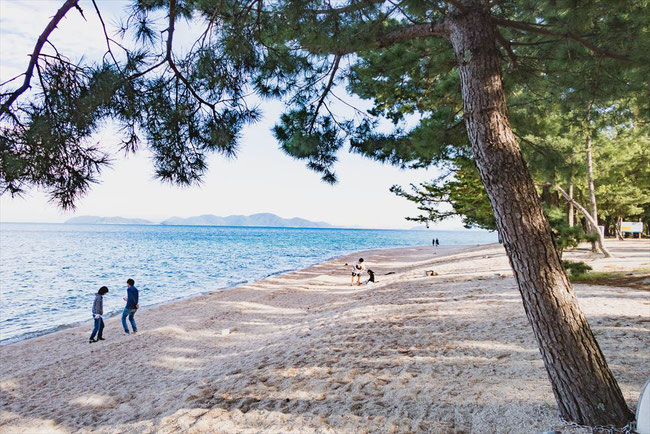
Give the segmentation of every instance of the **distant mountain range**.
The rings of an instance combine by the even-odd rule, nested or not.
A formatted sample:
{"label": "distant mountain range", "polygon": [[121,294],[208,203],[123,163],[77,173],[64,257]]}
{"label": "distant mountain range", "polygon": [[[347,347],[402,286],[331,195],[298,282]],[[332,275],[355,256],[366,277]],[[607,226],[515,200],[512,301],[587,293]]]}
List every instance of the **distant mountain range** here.
{"label": "distant mountain range", "polygon": [[[332,228],[333,226],[325,222],[316,222],[300,218],[296,218],[286,219],[270,213],[259,213],[247,216],[243,215],[232,215],[224,217],[209,214],[205,215],[184,218],[178,217],[173,217],[163,221],[159,224],[164,225],[218,226],[242,226],[308,228]],[[119,217],[80,216],[71,218],[64,223],[69,224],[132,224],[151,225],[158,224],[144,219],[134,219]]]}
{"label": "distant mountain range", "polygon": [[222,217],[213,215],[204,215],[185,218],[173,217],[160,223],[163,225],[189,225],[234,226],[251,226],[274,227],[323,228],[330,228],[334,226],[324,222],[315,222],[300,218],[296,218],[286,219],[270,213],[260,213],[247,216],[243,215],[231,215],[226,217]]}
{"label": "distant mountain range", "polygon": [[156,224],[148,220],[135,218],[111,217],[87,216],[81,216],[75,217],[69,219],[64,222],[66,224],[132,224],[149,225]]}

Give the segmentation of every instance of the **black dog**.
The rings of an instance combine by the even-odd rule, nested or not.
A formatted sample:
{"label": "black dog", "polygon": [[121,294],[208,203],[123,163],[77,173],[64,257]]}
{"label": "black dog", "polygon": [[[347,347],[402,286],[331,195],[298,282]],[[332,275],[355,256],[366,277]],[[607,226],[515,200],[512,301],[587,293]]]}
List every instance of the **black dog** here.
{"label": "black dog", "polygon": [[369,275],[370,276],[367,283],[371,283],[369,282],[375,283],[375,274],[372,270],[368,269],[367,272]]}

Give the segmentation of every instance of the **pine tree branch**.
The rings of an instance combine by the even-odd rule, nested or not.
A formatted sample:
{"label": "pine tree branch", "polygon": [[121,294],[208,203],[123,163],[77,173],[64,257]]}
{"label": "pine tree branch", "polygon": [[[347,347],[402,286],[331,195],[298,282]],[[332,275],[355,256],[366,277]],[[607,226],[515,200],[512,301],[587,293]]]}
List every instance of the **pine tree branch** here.
{"label": "pine tree branch", "polygon": [[106,42],[107,47],[107,51],[114,63],[119,72],[122,74],[122,71],[117,60],[114,55],[111,48],[111,43],[112,39],[108,35],[105,23],[96,2],[96,0],[92,0],[93,5],[102,27]]}
{"label": "pine tree branch", "polygon": [[167,62],[177,78],[181,80],[189,91],[199,103],[208,106],[211,110],[214,117],[216,118],[216,104],[210,103],[200,96],[189,81],[180,71],[177,67],[173,59],[173,38],[175,27],[175,12],[176,0],[169,0],[169,16],[168,37],[166,47],[166,56],[164,60]]}
{"label": "pine tree branch", "polygon": [[145,70],[135,73],[127,77],[128,80],[133,80],[145,75],[161,66],[166,63],[168,62],[167,57],[165,57],[159,62],[153,65]]}
{"label": "pine tree branch", "polygon": [[342,57],[341,55],[337,55],[334,62],[330,76],[329,80],[320,98],[315,110],[314,115],[311,121],[309,130],[309,134],[311,134],[315,122],[318,116],[318,112],[324,101],[332,86]]}
{"label": "pine tree branch", "polygon": [[31,87],[31,80],[42,49],[51,34],[57,27],[59,23],[64,17],[70,9],[77,7],[78,0],[66,0],[62,7],[60,8],[52,18],[38,39],[30,59],[26,72],[24,73],[25,77],[23,84],[10,95],[8,99],[4,102],[0,108],[0,116],[9,112],[11,106],[25,91]]}
{"label": "pine tree branch", "polygon": [[79,6],[78,1],[74,6],[78,11],[84,20],[85,21],[87,22],[87,20],[84,14],[83,9]]}
{"label": "pine tree branch", "polygon": [[449,32],[446,24],[443,20],[442,22],[438,22],[418,24],[392,31],[377,40],[377,46],[369,48],[381,48],[405,41],[430,36],[447,36]]}
{"label": "pine tree branch", "polygon": [[[313,9],[308,11],[309,13],[317,15],[336,14],[342,14],[359,11],[363,9],[380,3],[384,3],[384,0],[361,0],[357,2],[352,2],[348,5],[335,8],[336,7],[330,7],[326,9]],[[456,0],[444,0],[444,2],[453,6],[461,12],[465,12],[465,9],[460,1]]]}
{"label": "pine tree branch", "polygon": [[3,86],[4,86],[11,82],[16,80],[25,75],[25,73],[22,73],[4,82],[0,83],[0,87]]}
{"label": "pine tree branch", "polygon": [[379,36],[367,46],[361,47],[356,46],[325,48],[327,47],[314,47],[304,46],[306,50],[314,54],[322,54],[343,55],[362,52],[363,51],[387,47],[401,42],[430,36],[447,37],[450,32],[445,21],[417,24],[400,28]]}
{"label": "pine tree branch", "polygon": [[548,150],[549,149],[546,149],[534,142],[525,138],[525,137],[521,135],[516,132],[514,132],[515,135],[520,142],[528,145],[535,151],[540,155],[552,161],[552,157]]}
{"label": "pine tree branch", "polygon": [[513,69],[516,69],[518,64],[517,61],[517,57],[512,48],[510,41],[504,37],[498,29],[497,29],[495,33],[496,34],[496,38],[499,43],[506,51],[511,61]]}
{"label": "pine tree branch", "polygon": [[385,2],[383,0],[361,0],[361,1],[344,6],[336,8],[331,7],[326,9],[316,9],[308,11],[312,14],[320,15],[329,14],[342,14],[350,12],[355,12],[372,5]]}
{"label": "pine tree branch", "polygon": [[513,28],[524,31],[552,36],[557,36],[573,40],[587,48],[594,53],[602,57],[608,57],[620,60],[628,61],[629,59],[624,55],[605,50],[600,48],[581,37],[571,32],[562,32],[552,31],[535,25],[535,24],[498,18],[492,17],[493,22],[500,26]]}
{"label": "pine tree branch", "polygon": [[359,115],[363,117],[369,118],[371,116],[366,112],[361,110],[338,96],[333,92],[329,93],[336,99],[353,110]]}

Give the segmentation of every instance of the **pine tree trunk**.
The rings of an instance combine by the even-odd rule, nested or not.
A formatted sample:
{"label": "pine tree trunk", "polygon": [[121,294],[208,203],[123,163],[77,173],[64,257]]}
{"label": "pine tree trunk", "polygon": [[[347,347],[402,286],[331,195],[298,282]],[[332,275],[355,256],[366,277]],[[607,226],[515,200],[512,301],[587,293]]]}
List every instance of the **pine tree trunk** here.
{"label": "pine tree trunk", "polygon": [[[572,204],[577,210],[583,214],[587,223],[587,228],[588,228],[597,235],[596,241],[592,241],[592,246],[597,243],[601,252],[602,252],[605,257],[612,257],[612,255],[609,251],[604,245],[604,238],[603,234],[597,224],[597,221],[593,219],[593,218],[587,209],[582,206],[576,201],[558,185],[554,185],[556,189],[561,192],[562,195],[568,203]],[[593,246],[592,249],[596,249]]]}
{"label": "pine tree trunk", "polygon": [[466,127],[481,178],[491,202],[500,234],[502,238],[521,293],[525,310],[534,331],[562,416],[569,420],[588,425],[605,424],[622,426],[628,423],[633,417],[595,339],[588,323],[580,309],[552,241],[550,227],[544,215],[537,192],[518,145],[509,125],[501,75],[501,60],[495,44],[495,29],[481,3],[467,1],[466,13],[448,17],[450,39],[459,63]]}
{"label": "pine tree trunk", "polygon": [[[595,187],[593,170],[592,141],[591,135],[588,130],[585,141],[586,147],[586,163],[587,167],[588,189],[591,216],[596,222],[596,232],[599,234],[601,233],[598,227],[598,219],[597,206],[595,192]],[[590,113],[592,105],[590,101],[587,110],[587,115],[586,120],[587,124],[586,128],[589,130]],[[599,251],[595,244],[592,243],[592,251],[595,252]],[[601,247],[603,243],[600,236],[599,236],[598,247]]]}
{"label": "pine tree trunk", "polygon": [[590,209],[591,215],[595,221],[598,221],[597,206],[595,192],[594,172],[593,163],[593,151],[591,135],[587,135],[586,142],[586,152],[587,168],[588,186],[588,190],[590,205]]}
{"label": "pine tree trunk", "polygon": [[618,218],[617,219],[615,227],[616,235],[618,240],[624,240],[621,229],[622,223],[622,218],[624,218],[620,215],[616,217]]}
{"label": "pine tree trunk", "polygon": [[593,229],[597,235],[596,243],[599,248],[593,249],[596,252],[600,252],[606,257],[610,257],[612,256],[608,249],[605,248],[604,243],[604,236],[603,231],[600,230],[597,219],[594,219],[593,225]]}
{"label": "pine tree trunk", "polygon": [[[569,201],[568,206],[568,223],[570,227],[574,226],[574,217],[575,212],[574,210],[573,203]],[[568,189],[568,193],[571,199],[573,199],[573,185],[574,184],[570,183]]]}

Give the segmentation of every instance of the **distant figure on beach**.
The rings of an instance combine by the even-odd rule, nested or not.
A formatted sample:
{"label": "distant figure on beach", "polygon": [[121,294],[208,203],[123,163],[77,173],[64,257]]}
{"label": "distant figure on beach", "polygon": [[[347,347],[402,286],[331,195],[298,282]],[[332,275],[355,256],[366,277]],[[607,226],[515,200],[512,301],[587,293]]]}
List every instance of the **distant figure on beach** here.
{"label": "distant figure on beach", "polygon": [[354,285],[355,276],[357,280],[357,285],[359,286],[361,285],[360,278],[362,274],[365,270],[364,259],[360,258],[356,264],[352,267],[352,278],[351,285]]}
{"label": "distant figure on beach", "polygon": [[127,315],[132,327],[133,333],[137,333],[137,327],[134,319],[134,315],[139,307],[138,301],[139,295],[137,288],[134,285],[134,280],[130,278],[127,281],[127,297],[124,297],[126,304],[122,314],[122,323],[125,333],[130,334],[126,321]]}
{"label": "distant figure on beach", "polygon": [[435,246],[439,246],[439,241],[436,237],[435,242]]}
{"label": "distant figure on beach", "polygon": [[[108,288],[106,286],[102,286],[96,294],[92,309],[92,313],[94,321],[94,327],[90,336],[89,343],[93,343],[99,340],[104,340],[103,335],[104,324],[102,316],[103,314],[103,295],[109,292]],[[94,338],[97,336],[97,339]]]}

